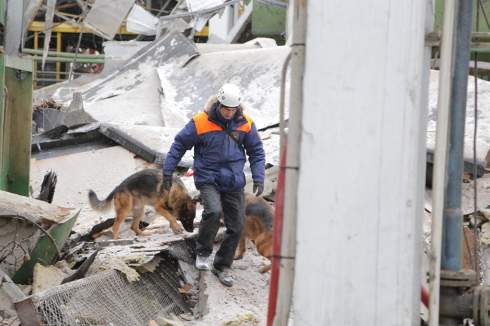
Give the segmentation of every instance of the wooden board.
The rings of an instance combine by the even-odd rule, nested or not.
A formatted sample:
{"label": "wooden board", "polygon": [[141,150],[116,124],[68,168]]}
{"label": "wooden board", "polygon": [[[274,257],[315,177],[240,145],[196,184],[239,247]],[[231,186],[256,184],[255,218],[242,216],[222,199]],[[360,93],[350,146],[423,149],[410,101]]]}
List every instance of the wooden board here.
{"label": "wooden board", "polygon": [[0,191],[0,216],[17,215],[17,214],[37,223],[41,223],[49,225],[53,225],[61,221],[73,211],[73,208],[67,208],[55,205],[42,201],[27,197],[22,196],[8,192]]}

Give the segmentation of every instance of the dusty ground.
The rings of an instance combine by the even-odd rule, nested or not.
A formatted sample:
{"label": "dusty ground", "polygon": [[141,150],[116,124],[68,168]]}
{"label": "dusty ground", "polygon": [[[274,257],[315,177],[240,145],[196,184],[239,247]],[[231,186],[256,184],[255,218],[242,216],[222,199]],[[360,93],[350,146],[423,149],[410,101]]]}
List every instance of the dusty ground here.
{"label": "dusty ground", "polygon": [[[242,260],[235,261],[231,269],[231,275],[234,280],[234,285],[230,288],[223,286],[215,275],[210,272],[201,272],[202,279],[199,283],[199,290],[204,292],[208,297],[207,302],[209,313],[200,320],[195,325],[219,325],[228,320],[239,320],[239,315],[250,317],[250,320],[244,321],[242,325],[266,325],[268,304],[270,272],[262,274],[258,270],[266,264],[270,264],[268,260],[258,254],[253,243],[249,241],[247,245],[247,250]],[[217,246],[214,247],[216,253]]]}

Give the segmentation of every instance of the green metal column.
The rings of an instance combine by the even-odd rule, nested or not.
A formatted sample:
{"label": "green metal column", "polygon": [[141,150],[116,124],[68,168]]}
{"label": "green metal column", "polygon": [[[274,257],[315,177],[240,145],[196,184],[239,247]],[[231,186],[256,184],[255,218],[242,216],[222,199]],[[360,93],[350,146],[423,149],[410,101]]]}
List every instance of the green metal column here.
{"label": "green metal column", "polygon": [[29,196],[29,184],[31,149],[32,111],[33,61],[16,56],[0,53],[0,92],[2,96],[0,100],[0,190],[3,190],[25,196]]}

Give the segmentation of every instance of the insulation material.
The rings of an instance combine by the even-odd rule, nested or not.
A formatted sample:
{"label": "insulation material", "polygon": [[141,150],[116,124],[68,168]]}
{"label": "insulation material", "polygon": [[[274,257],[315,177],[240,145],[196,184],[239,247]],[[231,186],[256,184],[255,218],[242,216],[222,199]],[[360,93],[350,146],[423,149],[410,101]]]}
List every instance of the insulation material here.
{"label": "insulation material", "polygon": [[[131,282],[139,280],[139,275],[134,269],[127,266],[125,262],[121,259],[116,258],[106,255],[103,259],[102,263],[99,268],[104,270],[109,269],[117,270],[123,273],[128,281]],[[127,258],[128,262],[132,262],[134,260],[140,262],[144,260],[144,255],[142,254],[137,258]]]}
{"label": "insulation material", "polygon": [[63,279],[71,275],[74,271],[69,268],[65,261],[59,261],[56,265],[44,266],[38,263],[34,267],[33,274],[32,295],[54,287],[60,285]]}

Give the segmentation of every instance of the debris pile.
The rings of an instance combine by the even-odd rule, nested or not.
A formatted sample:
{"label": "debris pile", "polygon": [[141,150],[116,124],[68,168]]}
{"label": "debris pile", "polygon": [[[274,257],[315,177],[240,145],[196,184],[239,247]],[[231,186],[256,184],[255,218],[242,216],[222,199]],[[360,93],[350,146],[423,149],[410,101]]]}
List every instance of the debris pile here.
{"label": "debris pile", "polygon": [[[224,288],[213,274],[195,270],[195,228],[193,233],[174,234],[167,221],[148,206],[139,227],[147,234],[138,237],[131,229],[131,217],[124,221],[118,230],[123,239],[115,240],[110,228],[115,218],[112,212],[106,214],[92,210],[88,203],[87,193],[89,188],[106,195],[125,178],[137,171],[149,168],[160,169],[175,135],[192,116],[203,108],[204,104],[226,79],[243,87],[248,115],[253,117],[259,129],[267,157],[266,181],[263,197],[273,201],[277,179],[279,148],[278,119],[282,61],[289,52],[289,48],[273,46],[263,48],[256,44],[238,45],[198,46],[179,32],[168,32],[166,36],[142,46],[121,64],[101,73],[99,77],[63,83],[35,93],[35,102],[40,103],[34,111],[35,132],[32,141],[31,180],[31,197],[45,200],[30,199],[12,208],[0,199],[0,208],[6,206],[9,215],[1,216],[0,223],[8,224],[25,208],[43,205],[57,217],[51,222],[47,213],[35,213],[15,219],[20,225],[1,231],[8,234],[6,245],[0,248],[0,270],[4,271],[3,288],[14,287],[16,296],[0,293],[7,298],[8,307],[0,306],[0,316],[16,319],[27,325],[110,325],[165,325],[214,325],[222,323],[253,325],[265,325],[269,275],[258,271],[269,264],[269,260],[261,256],[250,241],[243,258],[232,265],[231,274],[235,281],[234,288]],[[193,153],[188,153],[180,162],[178,172],[192,198],[197,193],[192,178]],[[251,174],[247,166],[247,191],[252,191]],[[195,227],[199,224],[202,206],[198,205]],[[31,225],[23,217],[39,222]],[[17,262],[11,260],[14,252]],[[22,238],[26,245],[19,246]],[[20,234],[19,229],[30,233]]]}

